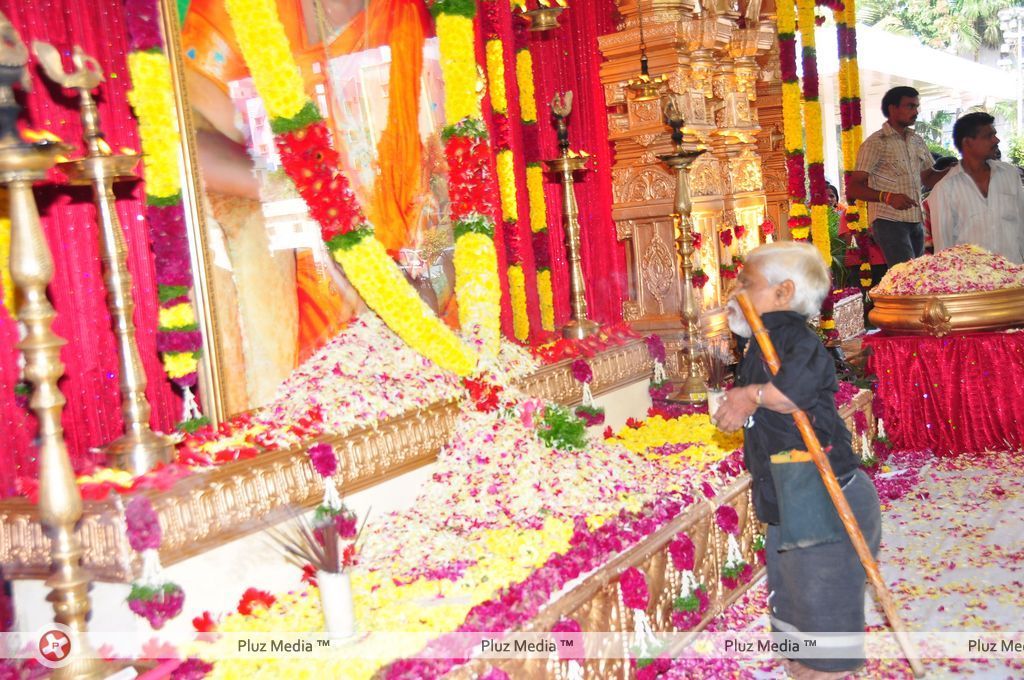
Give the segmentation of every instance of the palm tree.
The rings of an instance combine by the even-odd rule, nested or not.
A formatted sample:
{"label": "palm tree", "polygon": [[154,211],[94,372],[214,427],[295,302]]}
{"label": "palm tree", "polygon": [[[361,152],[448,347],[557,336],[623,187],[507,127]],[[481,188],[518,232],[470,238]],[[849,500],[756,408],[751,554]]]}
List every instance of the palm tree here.
{"label": "palm tree", "polygon": [[954,118],[954,113],[946,111],[938,111],[933,113],[929,119],[917,121],[915,127],[916,132],[924,137],[926,141],[931,142],[937,145],[941,145],[945,128]]}
{"label": "palm tree", "polygon": [[998,46],[1001,39],[997,14],[999,10],[1007,7],[1024,6],[1024,0],[911,0],[902,2],[895,0],[863,0],[858,6],[858,21],[867,25],[875,26],[892,33],[915,36],[927,45],[942,49],[952,46],[972,52],[976,60],[982,46]]}

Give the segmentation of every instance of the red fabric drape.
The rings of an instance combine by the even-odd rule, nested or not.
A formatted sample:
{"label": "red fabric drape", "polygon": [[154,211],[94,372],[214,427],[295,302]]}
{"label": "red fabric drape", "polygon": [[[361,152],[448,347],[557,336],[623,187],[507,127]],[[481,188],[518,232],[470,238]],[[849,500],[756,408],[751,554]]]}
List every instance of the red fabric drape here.
{"label": "red fabric drape", "polygon": [[983,333],[951,336],[943,338],[885,335],[867,336],[864,344],[872,350],[868,363],[869,371],[878,377],[877,395],[887,434],[896,448],[918,450],[928,448],[941,455],[953,453],[1019,450],[1024,446],[1024,421],[1019,412],[1024,400],[1024,333]]}
{"label": "red fabric drape", "polygon": [[[597,37],[615,32],[619,16],[614,0],[582,0],[558,17],[562,27],[547,32],[531,34],[530,46],[535,68],[534,76],[538,102],[538,143],[541,160],[557,157],[557,142],[549,105],[556,92],[574,91],[573,111],[569,119],[570,148],[594,154],[594,170],[583,174],[575,186],[580,211],[582,259],[590,317],[608,323],[620,321],[627,288],[624,246],[617,241],[611,213],[612,202],[611,177],[612,153],[607,122],[608,112],[599,73],[603,59],[598,48]],[[565,253],[560,184],[550,181],[545,184],[550,237],[556,327],[569,320],[569,280]]]}
{"label": "red fabric drape", "polygon": [[[49,292],[57,312],[53,330],[68,341],[61,354],[66,373],[59,384],[68,402],[63,414],[63,424],[72,462],[79,468],[89,457],[88,450],[112,440],[122,432],[116,346],[106,302],[92,194],[86,189],[65,187],[56,171],[35,191],[45,233],[55,261],[55,274]],[[120,0],[0,0],[0,8],[14,25],[27,45],[36,39],[52,43],[67,55],[76,44],[98,60],[106,78],[97,101],[104,131],[111,148],[139,148],[135,121],[125,96],[130,84],[125,59],[127,45]],[[138,183],[117,186],[117,209],[129,248],[128,266],[134,278],[138,345],[148,380],[147,396],[153,409],[151,426],[164,431],[171,429],[181,406],[163,373],[155,348],[157,305],[154,271],[143,210],[143,186]],[[18,380],[17,327],[7,314],[0,311],[0,497],[13,494],[17,475],[35,475],[34,418],[15,399],[14,388]],[[75,155],[83,153],[77,98],[46,81],[32,59],[33,92],[19,96],[26,109],[22,120],[28,127],[48,129],[76,148]]]}

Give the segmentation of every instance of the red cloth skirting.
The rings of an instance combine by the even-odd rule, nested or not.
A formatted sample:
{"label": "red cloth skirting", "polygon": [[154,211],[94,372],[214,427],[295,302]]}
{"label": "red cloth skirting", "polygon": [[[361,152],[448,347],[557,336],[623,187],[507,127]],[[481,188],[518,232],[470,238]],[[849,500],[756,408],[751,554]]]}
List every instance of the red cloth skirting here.
{"label": "red cloth skirting", "polygon": [[877,397],[888,437],[897,449],[929,449],[940,455],[970,452],[1018,450],[1024,448],[1024,417],[1020,414],[1024,403],[1024,332],[1008,333],[978,333],[937,338],[933,337],[879,334],[865,337],[864,344],[873,351],[868,360],[868,371],[878,377]]}

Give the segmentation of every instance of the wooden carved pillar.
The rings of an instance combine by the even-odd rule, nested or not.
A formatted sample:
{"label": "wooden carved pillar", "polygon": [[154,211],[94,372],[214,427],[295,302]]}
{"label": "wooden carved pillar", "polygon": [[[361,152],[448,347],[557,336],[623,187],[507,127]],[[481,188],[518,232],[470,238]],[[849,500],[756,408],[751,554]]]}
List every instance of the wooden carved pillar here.
{"label": "wooden carved pillar", "polygon": [[782,85],[777,43],[777,39],[771,50],[759,60],[760,75],[757,83],[758,113],[761,123],[761,130],[757,138],[758,153],[761,157],[766,201],[766,215],[775,227],[775,238],[789,238],[786,224],[788,219],[788,198],[782,114]]}
{"label": "wooden carved pillar", "polygon": [[[757,244],[765,205],[758,133],[758,79],[764,71],[757,58],[773,46],[774,27],[766,22],[740,21],[740,13],[727,2],[703,3],[707,9],[695,11],[692,0],[670,0],[642,6],[644,41],[652,76],[667,75],[666,92],[676,94],[685,120],[685,145],[701,144],[709,150],[689,168],[694,230],[702,240],[693,262],[708,278],[700,296],[704,311],[720,307],[727,289],[719,272]],[[671,171],[656,158],[671,151],[670,129],[662,122],[661,100],[636,100],[624,85],[640,71],[640,31],[637,0],[622,0],[618,6],[624,19],[617,32],[599,38],[599,46],[606,59],[601,71],[609,113],[610,136],[616,154],[613,169],[613,214],[620,240],[626,241],[631,293],[623,308],[623,317],[639,330],[679,330],[681,273],[672,217],[675,184]],[[735,239],[735,224],[741,224],[747,235]],[[733,238],[721,239],[722,231],[731,231]]]}

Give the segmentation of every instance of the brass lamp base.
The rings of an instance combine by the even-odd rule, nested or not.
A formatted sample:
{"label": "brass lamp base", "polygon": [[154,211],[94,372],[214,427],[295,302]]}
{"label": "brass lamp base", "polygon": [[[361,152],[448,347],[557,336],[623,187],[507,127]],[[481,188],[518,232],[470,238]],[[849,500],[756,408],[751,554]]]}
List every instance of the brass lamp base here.
{"label": "brass lamp base", "polygon": [[699,376],[687,376],[682,383],[679,388],[669,399],[670,402],[679,402],[689,404],[697,404],[707,402],[707,395],[705,383]]}
{"label": "brass lamp base", "polygon": [[528,31],[532,32],[541,32],[554,29],[559,27],[558,16],[564,11],[564,7],[553,6],[555,7],[540,7],[533,10],[524,11],[520,14],[529,25]]}
{"label": "brass lamp base", "polygon": [[598,332],[600,327],[598,323],[588,319],[577,320],[573,319],[561,329],[562,336],[567,339],[571,339],[582,340]]}
{"label": "brass lamp base", "polygon": [[154,432],[148,428],[142,429],[133,428],[103,448],[108,464],[112,467],[133,472],[142,472],[150,470],[159,462],[168,462],[173,459],[174,447],[174,442],[170,437]]}

